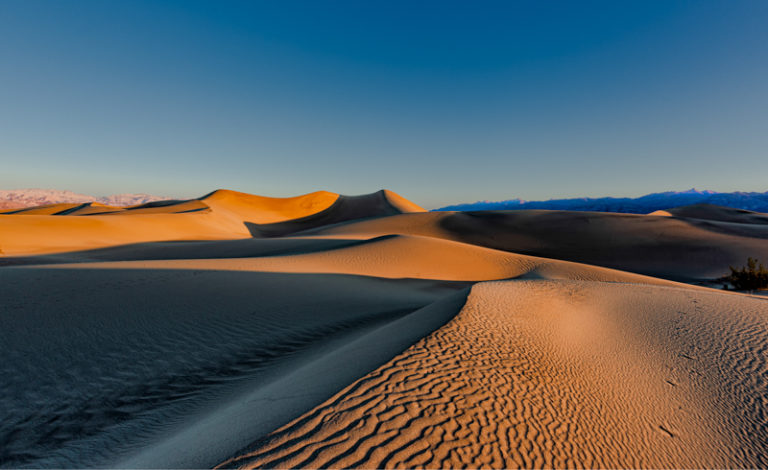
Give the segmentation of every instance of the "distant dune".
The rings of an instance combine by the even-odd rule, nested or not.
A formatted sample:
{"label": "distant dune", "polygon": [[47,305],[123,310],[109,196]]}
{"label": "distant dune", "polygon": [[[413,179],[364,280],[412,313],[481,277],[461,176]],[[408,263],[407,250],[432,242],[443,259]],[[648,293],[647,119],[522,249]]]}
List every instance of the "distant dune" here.
{"label": "distant dune", "polygon": [[218,190],[198,199],[156,201],[128,207],[112,207],[96,203],[64,203],[0,212],[0,250],[6,255],[44,254],[89,249],[123,244],[170,240],[203,240],[245,238],[252,236],[278,236],[326,225],[356,219],[383,216],[425,210],[387,190],[363,196],[345,196],[323,191],[290,198],[271,198],[224,190]]}
{"label": "distant dune", "polygon": [[322,191],[290,198],[272,198],[219,189],[198,199],[151,201],[126,207],[90,201],[61,203],[0,213],[0,394],[0,468],[96,468],[518,468],[763,468],[768,466],[768,300],[765,296],[704,288],[750,255],[768,261],[768,214],[703,204],[672,208],[646,215],[552,210],[429,212],[388,190],[353,197]]}
{"label": "distant dune", "polygon": [[610,212],[643,214],[669,208],[699,204],[710,204],[760,212],[768,212],[768,192],[761,193],[755,192],[740,192],[724,193],[707,190],[699,191],[694,188],[686,191],[672,191],[650,194],[636,198],[616,198],[612,197],[555,199],[543,201],[527,201],[519,199],[514,199],[494,202],[490,201],[480,201],[473,203],[451,205],[436,210],[445,211],[509,210],[554,210]]}

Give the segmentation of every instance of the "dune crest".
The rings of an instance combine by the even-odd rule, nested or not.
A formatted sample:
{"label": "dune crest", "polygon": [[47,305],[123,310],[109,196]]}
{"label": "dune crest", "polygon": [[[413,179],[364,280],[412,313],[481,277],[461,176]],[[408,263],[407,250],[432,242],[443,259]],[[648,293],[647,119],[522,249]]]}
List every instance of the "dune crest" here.
{"label": "dune crest", "polygon": [[665,212],[671,216],[678,217],[691,218],[742,224],[768,224],[768,214],[741,209],[719,206],[711,204],[696,204],[694,205],[683,206],[656,212]]}
{"label": "dune crest", "polygon": [[754,352],[768,350],[768,321],[763,300],[671,288],[575,281],[509,281],[476,284],[458,317],[322,404],[249,447],[241,456],[221,463],[221,468],[614,468],[765,467],[768,463],[764,451],[768,442],[764,430],[765,384],[752,376],[768,374],[768,356]]}
{"label": "dune crest", "polygon": [[[39,208],[41,214],[0,214],[0,274],[0,369],[0,400],[8,410],[0,426],[0,467],[209,468],[217,464],[250,468],[659,467],[765,467],[768,354],[768,303],[762,296],[677,283],[682,278],[709,281],[743,257],[768,255],[768,227],[756,215],[711,208],[683,209],[664,217],[563,211],[427,212],[386,189],[357,197],[318,192],[292,198],[268,198],[221,189],[199,199],[154,201],[124,209],[89,203]],[[12,256],[19,253],[47,253],[42,256]]]}
{"label": "dune crest", "polygon": [[345,196],[325,191],[319,191],[290,198],[274,198],[254,195],[228,190],[218,190],[198,199],[186,200],[162,200],[129,207],[114,207],[96,203],[69,203],[30,208],[0,213],[0,253],[7,255],[37,255],[98,248],[135,243],[176,240],[214,240],[280,236],[332,224],[358,219],[379,217],[424,210],[395,193],[385,190],[363,196]]}
{"label": "dune crest", "polygon": [[404,198],[398,194],[392,191],[384,189],[386,190],[382,190],[386,199],[388,200],[390,204],[396,208],[401,212],[405,213],[416,212],[426,212],[426,210],[420,206]]}
{"label": "dune crest", "polygon": [[276,198],[254,195],[230,190],[220,189],[198,199],[214,210],[225,210],[234,214],[242,221],[260,224],[273,223],[305,217],[327,209],[339,198],[338,194],[325,191],[319,191],[295,197],[281,198]]}

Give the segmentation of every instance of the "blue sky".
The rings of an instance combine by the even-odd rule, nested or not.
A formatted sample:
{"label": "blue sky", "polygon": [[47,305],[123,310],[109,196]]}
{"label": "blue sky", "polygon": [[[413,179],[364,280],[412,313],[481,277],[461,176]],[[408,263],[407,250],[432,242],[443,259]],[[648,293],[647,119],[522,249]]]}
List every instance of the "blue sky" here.
{"label": "blue sky", "polygon": [[632,196],[673,189],[768,191],[768,1],[453,2],[143,1],[74,1],[1,0],[0,11],[0,189],[35,187],[66,189],[98,195],[123,192],[147,192],[178,197],[197,196],[220,187],[273,196],[287,196],[322,189],[353,195],[388,188],[428,207],[486,199],[540,199],[574,196]]}

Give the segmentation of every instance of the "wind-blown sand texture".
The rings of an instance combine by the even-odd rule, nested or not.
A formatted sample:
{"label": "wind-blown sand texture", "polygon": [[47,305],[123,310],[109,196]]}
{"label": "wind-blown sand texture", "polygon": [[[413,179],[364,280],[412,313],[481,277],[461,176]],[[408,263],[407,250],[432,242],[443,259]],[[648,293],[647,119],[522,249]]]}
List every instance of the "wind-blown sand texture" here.
{"label": "wind-blown sand texture", "polygon": [[459,315],[442,328],[249,449],[243,456],[223,462],[222,467],[266,468],[511,468],[766,467],[768,442],[765,411],[768,404],[768,324],[765,301],[686,289],[577,281],[510,281],[477,284]]}
{"label": "wind-blown sand texture", "polygon": [[666,215],[633,215],[552,211],[428,212],[388,190],[352,198],[322,191],[294,198],[270,198],[220,190],[195,200],[154,202],[124,209],[89,203],[31,209],[0,217],[0,467],[255,467],[416,468],[473,467],[765,467],[768,440],[768,299],[675,282],[712,280],[752,256],[768,260],[768,226],[761,215],[711,206],[670,209]]}

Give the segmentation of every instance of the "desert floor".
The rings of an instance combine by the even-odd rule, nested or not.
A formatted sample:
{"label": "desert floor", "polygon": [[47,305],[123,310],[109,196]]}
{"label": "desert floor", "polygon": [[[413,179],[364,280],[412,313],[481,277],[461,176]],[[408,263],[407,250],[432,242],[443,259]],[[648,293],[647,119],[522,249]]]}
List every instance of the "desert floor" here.
{"label": "desert floor", "polygon": [[676,208],[647,215],[546,211],[427,212],[388,190],[353,198],[324,191],[282,200],[221,190],[195,200],[157,202],[129,208],[71,204],[5,211],[0,219],[0,467],[109,467],[132,468],[274,467],[388,468],[643,467],[648,468],[767,467],[768,461],[768,297],[705,287],[751,256],[768,261],[768,217],[712,206]]}

